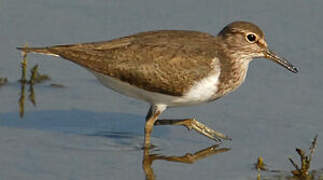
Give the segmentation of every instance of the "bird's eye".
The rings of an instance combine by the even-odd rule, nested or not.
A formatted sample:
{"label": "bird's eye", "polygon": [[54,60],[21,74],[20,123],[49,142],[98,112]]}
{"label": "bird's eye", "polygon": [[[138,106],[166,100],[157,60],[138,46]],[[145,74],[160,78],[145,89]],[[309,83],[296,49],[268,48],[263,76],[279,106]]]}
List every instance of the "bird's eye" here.
{"label": "bird's eye", "polygon": [[246,38],[248,42],[252,43],[256,42],[257,38],[255,34],[254,33],[250,33],[248,34],[247,34]]}

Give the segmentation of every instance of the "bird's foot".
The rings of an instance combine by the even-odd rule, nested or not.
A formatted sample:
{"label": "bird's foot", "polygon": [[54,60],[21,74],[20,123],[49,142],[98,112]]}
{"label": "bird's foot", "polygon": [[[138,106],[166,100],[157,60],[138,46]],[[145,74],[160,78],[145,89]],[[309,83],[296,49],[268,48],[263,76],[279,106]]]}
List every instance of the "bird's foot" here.
{"label": "bird's foot", "polygon": [[181,125],[185,126],[188,130],[192,130],[193,129],[199,133],[205,136],[218,142],[222,142],[222,140],[231,140],[231,138],[223,134],[208,127],[202,123],[192,118],[193,119],[174,120],[157,120],[154,125]]}

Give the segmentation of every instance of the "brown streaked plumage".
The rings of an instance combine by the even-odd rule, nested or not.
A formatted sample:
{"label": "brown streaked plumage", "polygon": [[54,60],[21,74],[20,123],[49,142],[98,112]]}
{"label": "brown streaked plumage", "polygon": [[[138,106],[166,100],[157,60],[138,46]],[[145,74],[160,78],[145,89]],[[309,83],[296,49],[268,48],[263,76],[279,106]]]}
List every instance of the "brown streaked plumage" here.
{"label": "brown streaked plumage", "polygon": [[[161,31],[156,31],[140,33],[130,36],[104,42],[100,42],[69,45],[62,45],[38,49],[38,52],[47,53],[58,55],[73,62],[97,72],[116,78],[135,86],[146,90],[176,96],[182,96],[189,87],[193,85],[195,81],[199,81],[211,71],[211,60],[219,54],[215,49],[219,46],[215,37],[210,34],[192,31],[185,31],[163,30]],[[37,49],[31,49],[32,52]]]}
{"label": "brown streaked plumage", "polygon": [[254,58],[263,57],[271,60],[283,66],[293,72],[297,72],[296,68],[284,59],[279,57],[268,49],[263,33],[260,28],[251,23],[238,21],[228,25],[216,36],[202,32],[178,30],[166,30],[143,32],[109,41],[55,46],[40,48],[17,48],[27,53],[32,52],[60,56],[84,67],[93,72],[103,84],[123,94],[147,101],[152,105],[146,118],[145,135],[145,147],[150,145],[150,133],[154,124],[172,124],[183,125],[189,128],[193,128],[199,132],[215,140],[226,139],[228,137],[207,127],[193,119],[166,121],[157,120],[159,115],[169,106],[177,106],[195,104],[215,100],[236,89],[242,84],[246,76],[249,62]]}

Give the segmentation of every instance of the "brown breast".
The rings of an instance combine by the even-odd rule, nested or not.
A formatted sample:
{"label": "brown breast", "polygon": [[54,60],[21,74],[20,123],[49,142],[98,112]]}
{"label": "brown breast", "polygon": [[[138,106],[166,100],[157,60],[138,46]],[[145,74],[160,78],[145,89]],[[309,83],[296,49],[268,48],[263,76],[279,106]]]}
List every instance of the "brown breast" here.
{"label": "brown breast", "polygon": [[214,94],[213,100],[217,99],[237,89],[244,81],[246,77],[249,63],[251,61],[251,57],[250,59],[246,59],[234,60],[233,59],[229,60],[230,59],[224,57],[222,58],[221,67],[220,82],[218,87],[218,91]]}

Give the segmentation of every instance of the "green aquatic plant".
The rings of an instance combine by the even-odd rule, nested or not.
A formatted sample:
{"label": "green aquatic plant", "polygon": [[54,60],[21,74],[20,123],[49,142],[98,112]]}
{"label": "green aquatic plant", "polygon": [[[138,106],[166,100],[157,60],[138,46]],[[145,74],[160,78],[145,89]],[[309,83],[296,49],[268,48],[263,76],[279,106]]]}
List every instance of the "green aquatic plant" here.
{"label": "green aquatic plant", "polygon": [[38,67],[40,66],[36,65],[31,69],[31,74],[29,82],[29,84],[34,84],[41,83],[45,81],[50,80],[50,77],[49,76],[45,74],[40,74],[38,71]]}
{"label": "green aquatic plant", "polygon": [[307,179],[311,177],[311,175],[309,171],[313,155],[317,146],[317,139],[318,135],[316,135],[313,140],[309,148],[309,152],[310,151],[308,155],[306,155],[305,151],[299,148],[296,148],[296,151],[300,158],[301,164],[300,168],[290,157],[289,159],[293,166],[294,166],[295,170],[291,171],[291,172],[294,176]]}
{"label": "green aquatic plant", "polygon": [[[21,63],[21,77],[20,82],[23,83],[27,83],[27,53],[22,52],[24,53],[22,53],[23,59]],[[27,44],[25,44],[26,49],[27,48]]]}
{"label": "green aquatic plant", "polygon": [[65,86],[61,84],[53,83],[49,85],[51,86],[49,87],[58,88],[64,88]]}
{"label": "green aquatic plant", "polygon": [[[278,179],[280,180],[284,179],[291,180],[323,180],[323,169],[317,170],[310,170],[310,167],[313,155],[317,146],[317,140],[318,136],[316,135],[313,140],[309,148],[309,153],[310,154],[306,155],[305,151],[299,148],[296,148],[296,152],[297,152],[300,158],[300,166],[291,158],[289,158],[290,163],[291,162],[295,169],[291,171],[290,170],[291,174],[288,172],[280,170],[274,170],[267,168],[262,157],[258,157],[257,163],[255,163],[255,167],[258,171],[257,176],[257,180],[268,180],[266,179],[274,180]],[[261,176],[261,171],[265,171],[269,173],[273,173],[273,174],[265,176]]]}
{"label": "green aquatic plant", "polygon": [[[25,94],[25,90],[27,83],[29,86],[29,94],[28,98],[31,103],[35,106],[36,106],[36,98],[34,88],[34,84],[41,83],[47,80],[50,80],[50,77],[48,75],[44,74],[40,74],[38,71],[38,65],[33,66],[30,71],[30,77],[28,81],[27,76],[27,55],[28,54],[24,53],[22,55],[23,58],[21,64],[21,79],[18,81],[21,83],[21,87],[20,96],[18,101],[19,107],[19,113],[20,117],[23,117],[24,116]],[[27,45],[24,46],[27,47]]]}
{"label": "green aquatic plant", "polygon": [[0,77],[0,87],[6,84],[7,84],[8,81],[7,78],[3,77]]}
{"label": "green aquatic plant", "polygon": [[262,170],[263,171],[267,171],[268,170],[267,166],[264,162],[263,158],[260,156],[259,156],[256,163],[255,162],[255,167],[258,171]]}

